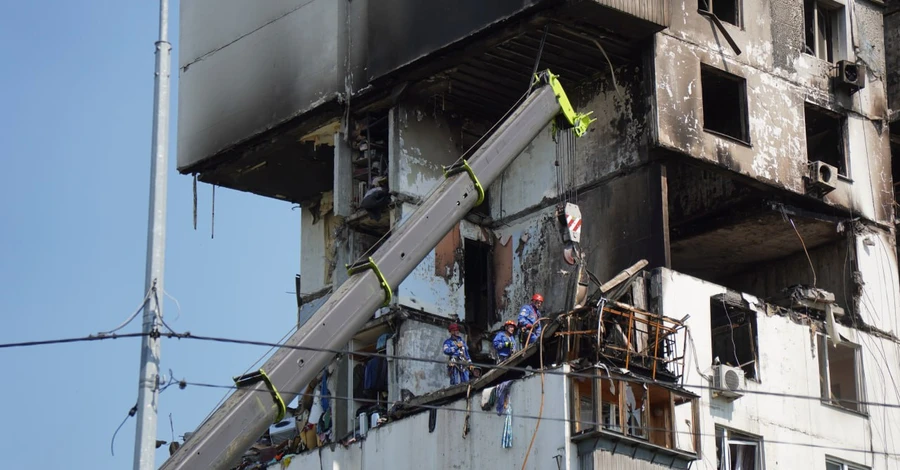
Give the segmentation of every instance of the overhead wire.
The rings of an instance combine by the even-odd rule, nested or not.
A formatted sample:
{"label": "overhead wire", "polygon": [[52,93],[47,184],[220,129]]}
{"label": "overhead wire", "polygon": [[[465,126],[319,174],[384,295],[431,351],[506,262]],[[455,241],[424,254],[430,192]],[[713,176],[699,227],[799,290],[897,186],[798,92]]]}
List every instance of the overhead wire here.
{"label": "overhead wire", "polygon": [[[373,352],[340,350],[336,349],[308,347],[252,340],[196,335],[189,332],[183,333],[171,333],[159,332],[158,335],[163,338],[191,340],[260,346],[337,354],[351,354],[367,357],[379,357],[399,361],[413,361],[446,365],[446,361],[422,357],[395,355]],[[14,347],[102,340],[129,337],[139,337],[149,335],[144,333],[136,333],[99,337],[93,336],[55,340],[0,344],[0,349]],[[661,382],[636,376],[616,376],[615,379],[625,382],[650,385],[670,386],[678,388],[717,391],[716,387],[698,384],[684,384]],[[817,396],[796,394],[758,390],[742,390],[743,394],[822,401],[822,396]],[[501,364],[471,362],[474,367],[488,368],[527,373],[534,373],[532,368],[505,365]],[[556,369],[546,369],[544,374],[580,378],[597,378],[596,374],[576,372],[567,372]],[[861,405],[894,409],[900,409],[900,403],[875,402],[862,400],[841,400],[847,403],[852,403]]]}

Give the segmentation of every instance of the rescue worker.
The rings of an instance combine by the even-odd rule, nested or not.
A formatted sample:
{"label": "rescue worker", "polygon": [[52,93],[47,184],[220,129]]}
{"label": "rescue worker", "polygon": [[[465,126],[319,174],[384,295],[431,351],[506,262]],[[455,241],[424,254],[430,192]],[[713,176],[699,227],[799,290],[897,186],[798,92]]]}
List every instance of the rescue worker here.
{"label": "rescue worker", "polygon": [[517,328],[515,321],[509,320],[504,323],[504,329],[498,332],[493,339],[493,346],[497,353],[498,357],[497,364],[501,363],[508,359],[513,354],[519,350],[518,340],[515,333]]}
{"label": "rescue worker", "polygon": [[531,302],[523,306],[520,311],[518,317],[518,325],[522,332],[523,337],[523,341],[526,346],[539,340],[542,328],[538,319],[541,317],[540,312],[544,299],[541,294],[535,293],[532,297]]}
{"label": "rescue worker", "polygon": [[451,323],[448,328],[451,337],[443,342],[443,353],[449,357],[449,362],[447,369],[451,385],[455,385],[469,381],[469,370],[471,367],[471,360],[465,340],[460,336],[459,325],[455,323]]}

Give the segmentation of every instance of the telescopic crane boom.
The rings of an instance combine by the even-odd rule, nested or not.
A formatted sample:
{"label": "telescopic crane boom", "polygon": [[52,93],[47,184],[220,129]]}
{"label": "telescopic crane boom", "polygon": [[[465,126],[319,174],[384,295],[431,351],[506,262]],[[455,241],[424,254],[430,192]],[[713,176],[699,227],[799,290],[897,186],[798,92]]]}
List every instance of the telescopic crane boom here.
{"label": "telescopic crane boom", "polygon": [[370,318],[374,310],[390,303],[392,292],[426,256],[455,224],[484,199],[484,191],[550,122],[556,120],[557,125],[573,128],[577,136],[583,135],[592,121],[588,114],[575,113],[556,77],[547,70],[535,75],[532,90],[473,154],[471,158],[445,169],[447,177],[423,203],[367,261],[347,268],[351,275],[316,312],[285,344],[293,348],[280,348],[257,373],[237,379],[238,388],[163,466],[161,470],[212,469],[228,469],[237,465],[246,449],[250,448],[272,423],[281,421],[287,404],[315,378],[334,356],[333,350],[343,347]]}

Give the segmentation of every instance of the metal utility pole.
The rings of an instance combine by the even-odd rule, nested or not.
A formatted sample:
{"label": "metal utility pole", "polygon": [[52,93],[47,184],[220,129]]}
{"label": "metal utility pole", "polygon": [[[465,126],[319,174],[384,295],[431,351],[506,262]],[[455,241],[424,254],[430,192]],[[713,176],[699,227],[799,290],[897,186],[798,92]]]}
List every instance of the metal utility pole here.
{"label": "metal utility pole", "polygon": [[165,249],[169,119],[171,46],[168,41],[168,0],[160,0],[159,21],[159,39],[155,42],[156,50],[150,192],[145,290],[149,295],[143,311],[142,332],[149,335],[142,338],[134,461],[134,470],[155,470],[155,459],[157,428],[157,408],[158,404],[160,345],[159,337],[153,335],[158,329],[161,322],[161,309],[160,302],[164,294],[163,283]]}

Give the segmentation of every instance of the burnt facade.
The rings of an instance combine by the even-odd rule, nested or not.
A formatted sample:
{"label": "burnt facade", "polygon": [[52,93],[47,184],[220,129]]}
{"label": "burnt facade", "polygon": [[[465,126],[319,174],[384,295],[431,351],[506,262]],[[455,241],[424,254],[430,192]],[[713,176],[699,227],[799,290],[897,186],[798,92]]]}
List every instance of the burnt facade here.
{"label": "burnt facade", "polygon": [[[372,351],[439,362],[448,323],[462,323],[475,362],[490,362],[490,337],[535,291],[545,294],[545,311],[553,318],[580,312],[582,324],[561,325],[544,359],[596,378],[553,383],[570,396],[569,410],[607,423],[603,426],[565,428],[571,468],[598,468],[622,458],[620,447],[644,456],[633,468],[655,468],[659,458],[682,469],[699,459],[723,469],[746,468],[722,464],[728,444],[753,455],[751,469],[774,468],[779,451],[761,451],[767,433],[788,423],[746,429],[754,420],[775,422],[762,405],[680,387],[688,381],[715,380],[710,371],[725,365],[740,370],[743,389],[776,392],[786,383],[803,393],[820,394],[815,370],[830,372],[821,393],[826,404],[846,408],[864,398],[895,402],[891,395],[834,393],[834,384],[863,373],[861,367],[830,370],[850,345],[876,340],[896,349],[900,290],[894,222],[894,177],[900,173],[890,154],[900,146],[900,54],[900,4],[895,0],[609,0],[462,2],[293,0],[248,10],[238,2],[225,7],[204,0],[183,5],[178,169],[206,182],[301,204],[302,252],[298,292],[301,325],[348,275],[343,267],[364,257],[415,211],[444,178],[443,167],[466,155],[528,91],[533,71],[547,68],[558,74],[576,108],[598,119],[583,138],[566,142],[551,123],[487,190],[487,200],[461,221],[393,292],[392,304],[377,312],[330,370],[328,388],[341,396],[354,396],[354,371]],[[454,399],[440,363],[389,361],[384,403]],[[580,267],[602,284],[641,260],[646,260],[608,316],[575,298]],[[873,439],[860,444],[884,454],[857,459],[845,452],[808,454],[824,468],[896,468],[896,444]],[[582,266],[567,263],[557,210],[566,202],[580,206]],[[334,408],[334,436],[352,435],[362,401],[349,401]],[[775,343],[809,341],[817,359],[777,357]],[[575,347],[566,333],[612,329],[622,337]],[[642,432],[623,424],[636,393],[648,400]],[[772,360],[809,369],[809,387],[778,371]],[[870,418],[859,408],[853,418],[821,418],[862,429]],[[687,353],[691,321],[708,351]],[[793,441],[816,431],[809,423],[778,439]],[[899,367],[867,359],[868,375]],[[650,380],[646,393],[631,389],[634,375]],[[220,20],[241,12],[247,16],[223,29]],[[837,445],[842,437],[828,435],[822,442]],[[521,361],[537,368],[539,354]],[[667,345],[649,354],[648,344]]]}

